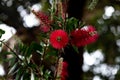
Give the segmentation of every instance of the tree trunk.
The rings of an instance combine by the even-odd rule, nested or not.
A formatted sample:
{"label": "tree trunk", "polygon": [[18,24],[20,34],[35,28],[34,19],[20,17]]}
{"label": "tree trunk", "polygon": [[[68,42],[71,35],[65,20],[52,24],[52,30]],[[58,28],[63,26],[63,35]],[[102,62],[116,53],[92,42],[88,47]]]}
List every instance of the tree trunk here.
{"label": "tree trunk", "polygon": [[[82,78],[83,72],[82,68],[83,62],[83,54],[84,50],[82,49],[85,47],[79,47],[78,49],[79,53],[74,50],[72,46],[69,46],[65,48],[65,51],[64,60],[68,62],[68,72],[69,78],[68,76],[67,80],[84,80]],[[69,0],[68,3],[68,7],[67,11],[69,19],[70,17],[74,17],[80,20],[82,19],[83,15],[83,9],[85,4],[85,0]]]}

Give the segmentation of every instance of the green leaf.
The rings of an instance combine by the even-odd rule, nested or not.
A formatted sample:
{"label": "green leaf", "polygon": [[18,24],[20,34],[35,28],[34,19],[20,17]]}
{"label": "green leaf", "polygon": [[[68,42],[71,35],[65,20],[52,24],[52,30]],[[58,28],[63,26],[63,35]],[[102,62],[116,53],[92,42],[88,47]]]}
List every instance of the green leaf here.
{"label": "green leaf", "polygon": [[2,43],[0,43],[0,47],[2,47]]}
{"label": "green leaf", "polygon": [[19,53],[24,56],[27,54],[25,54],[27,47],[26,45],[22,43],[18,43],[18,53]]}
{"label": "green leaf", "polygon": [[79,53],[78,48],[76,46],[72,46],[74,50],[78,53]]}
{"label": "green leaf", "polygon": [[68,22],[66,24],[66,28],[67,32],[70,32],[75,29],[79,27],[79,20],[73,17],[69,18],[65,21]]}
{"label": "green leaf", "polygon": [[11,58],[5,60],[10,63],[10,67],[11,67],[16,63],[18,62],[17,58],[14,56]]}
{"label": "green leaf", "polygon": [[49,46],[48,49],[47,54],[51,56],[57,56],[58,54],[58,50],[55,49],[51,46]]}
{"label": "green leaf", "polygon": [[0,29],[0,39],[5,32],[4,30]]}
{"label": "green leaf", "polygon": [[57,29],[62,29],[64,26],[64,19],[63,21],[62,17],[54,16],[54,23],[51,25],[54,30]]}
{"label": "green leaf", "polygon": [[18,63],[15,63],[11,68],[8,73],[9,74],[13,72],[14,72],[14,71],[16,68]]}
{"label": "green leaf", "polygon": [[25,80],[23,79],[24,75],[23,74],[20,79],[21,80]]}
{"label": "green leaf", "polygon": [[88,7],[88,9],[93,10],[97,4],[99,0],[92,0],[92,1]]}
{"label": "green leaf", "polygon": [[51,75],[50,76],[51,71],[47,70],[46,69],[44,76],[46,80],[49,80],[49,78]]}
{"label": "green leaf", "polygon": [[32,53],[38,51],[36,50],[41,51],[42,51],[42,46],[41,45],[34,42],[33,42],[29,45],[31,46],[28,46],[24,44],[19,43],[19,53],[26,58],[29,58]]}
{"label": "green leaf", "polygon": [[30,80],[31,75],[30,74],[29,72],[25,72],[23,73],[24,75],[23,80]]}
{"label": "green leaf", "polygon": [[34,74],[31,70],[31,76],[30,80],[35,80]]}
{"label": "green leaf", "polygon": [[32,46],[35,52],[37,50],[41,52],[42,50],[42,46],[40,44],[34,42],[31,44],[31,48]]}
{"label": "green leaf", "polygon": [[20,79],[22,76],[24,72],[24,71],[20,66],[16,75],[15,80],[20,80]]}

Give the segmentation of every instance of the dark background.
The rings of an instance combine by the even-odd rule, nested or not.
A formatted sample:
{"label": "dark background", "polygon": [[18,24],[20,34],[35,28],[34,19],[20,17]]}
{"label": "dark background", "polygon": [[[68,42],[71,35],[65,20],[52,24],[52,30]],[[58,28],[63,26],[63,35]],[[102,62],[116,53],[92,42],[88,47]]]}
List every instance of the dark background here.
{"label": "dark background", "polygon": [[[85,47],[85,51],[86,51],[91,55],[93,54],[91,53],[97,50],[101,51],[104,57],[99,63],[100,64],[95,64],[89,65],[84,63],[84,67],[85,65],[90,68],[82,72],[83,76],[83,80],[91,80],[95,79],[100,78],[100,80],[119,80],[120,78],[120,36],[120,1],[118,0],[76,0],[70,0],[71,2],[69,3],[68,12],[70,17],[74,16],[75,17],[84,22],[86,23],[84,24],[90,24],[95,26],[99,34],[99,39],[93,44],[89,45]],[[34,37],[37,33],[37,29],[36,31],[37,26],[33,26],[32,28],[30,28],[22,23],[24,23],[23,17],[21,17],[19,12],[18,11],[18,7],[22,6],[28,15],[29,14],[31,13],[29,7],[30,7],[37,3],[42,5],[42,9],[40,10],[46,11],[50,6],[50,2],[49,4],[48,0],[0,0],[0,24],[5,24],[16,29],[17,33],[15,34],[20,37],[21,40],[21,36],[25,36],[24,40],[22,37],[22,41],[27,44],[28,44],[32,41],[36,41],[33,39],[35,39]],[[105,13],[105,8],[107,7],[111,8],[114,10],[111,16],[107,16]],[[100,56],[96,56],[99,58],[95,61],[99,60]],[[110,13],[110,11],[107,12]],[[83,57],[86,58],[86,56]],[[102,67],[104,68],[101,68]]]}

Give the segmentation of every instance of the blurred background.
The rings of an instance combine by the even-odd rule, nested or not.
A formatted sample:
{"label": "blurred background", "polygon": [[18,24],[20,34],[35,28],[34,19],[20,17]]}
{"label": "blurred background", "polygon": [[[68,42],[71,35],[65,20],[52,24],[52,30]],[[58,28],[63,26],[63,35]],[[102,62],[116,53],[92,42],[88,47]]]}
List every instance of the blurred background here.
{"label": "blurred background", "polygon": [[[97,41],[96,42],[85,47],[85,51],[83,56],[84,58],[84,62],[82,67],[84,76],[84,80],[120,80],[120,0],[86,0],[86,4],[84,6],[82,20],[85,24],[87,24],[95,26],[99,34],[99,37]],[[31,9],[33,9],[37,11],[41,10],[43,11],[47,11],[47,10],[50,6],[52,2],[52,0],[0,0],[0,29],[1,29],[5,30],[5,34],[3,35],[1,39],[5,39],[5,41],[8,41],[12,36],[16,35],[21,38],[22,40],[24,35],[24,40],[26,43],[28,39],[29,41],[29,38],[34,38],[30,36],[37,33],[35,33],[36,28],[38,28],[40,24],[38,19],[35,16],[30,10]],[[0,74],[2,77],[5,73],[3,69],[2,65],[0,65]],[[81,9],[81,7],[78,7],[78,9]]]}

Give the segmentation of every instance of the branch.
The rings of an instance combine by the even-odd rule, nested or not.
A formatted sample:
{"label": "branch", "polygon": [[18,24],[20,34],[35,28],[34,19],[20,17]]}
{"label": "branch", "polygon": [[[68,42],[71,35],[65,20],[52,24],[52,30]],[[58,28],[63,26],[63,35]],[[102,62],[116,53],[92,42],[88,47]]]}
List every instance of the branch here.
{"label": "branch", "polygon": [[14,50],[9,47],[5,42],[2,41],[4,40],[0,40],[0,42],[6,46],[6,47],[10,49],[11,53],[12,51],[14,55],[21,61],[23,61]]}

